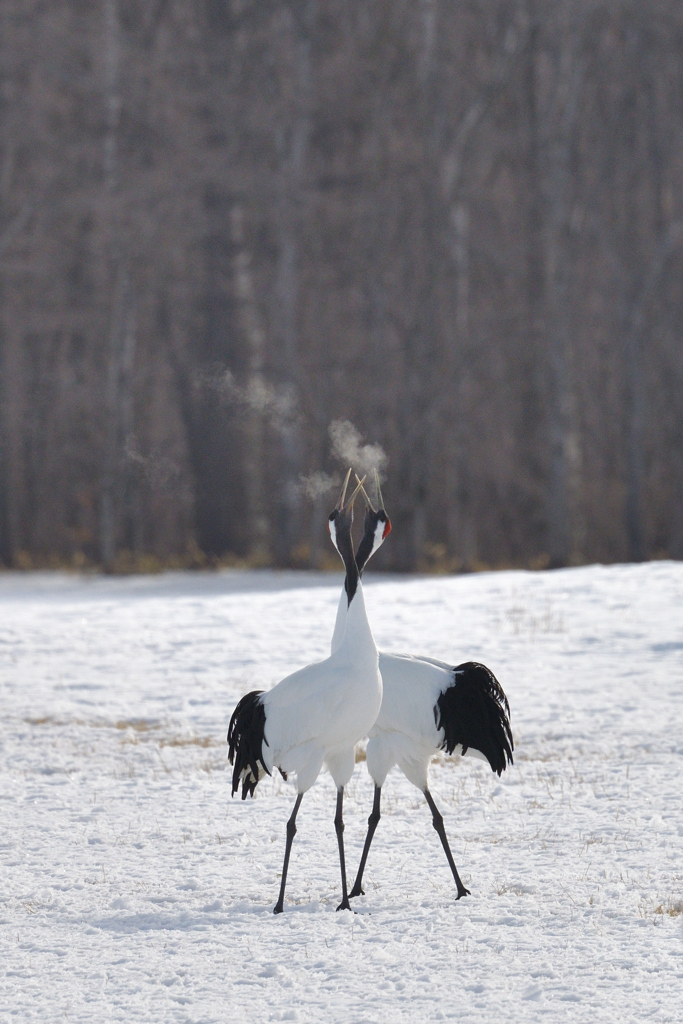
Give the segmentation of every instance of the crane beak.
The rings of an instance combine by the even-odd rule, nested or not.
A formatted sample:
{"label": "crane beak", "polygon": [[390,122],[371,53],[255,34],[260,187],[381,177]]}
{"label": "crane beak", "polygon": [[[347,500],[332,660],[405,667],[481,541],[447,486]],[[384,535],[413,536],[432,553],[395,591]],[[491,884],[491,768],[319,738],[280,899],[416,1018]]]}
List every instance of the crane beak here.
{"label": "crane beak", "polygon": [[363,486],[366,476],[360,481],[356,475],[358,483],[355,489],[348,499],[346,499],[346,494],[352,470],[350,467],[345,478],[341,494],[338,502],[336,506],[336,511],[348,510],[352,509],[356,498],[361,489],[365,495]]}
{"label": "crane beak", "polygon": [[[358,480],[358,483],[356,487],[348,501],[347,507],[351,509],[353,508],[353,505],[358,494],[361,490],[365,494],[363,486],[366,477],[364,476],[362,480]],[[350,475],[351,470],[349,470]]]}
{"label": "crane beak", "polygon": [[379,475],[377,470],[375,467],[374,471],[374,475],[376,490],[377,498],[379,505],[379,510],[384,510],[384,503],[380,485]]}
{"label": "crane beak", "polygon": [[352,471],[350,467],[345,478],[341,494],[336,506],[336,510],[339,511],[344,508],[344,502],[347,489],[350,477]]}
{"label": "crane beak", "polygon": [[358,483],[358,487],[363,495],[366,504],[373,512],[377,511],[370,500],[368,495],[363,485],[363,481],[362,482],[356,473],[355,475],[356,479]]}

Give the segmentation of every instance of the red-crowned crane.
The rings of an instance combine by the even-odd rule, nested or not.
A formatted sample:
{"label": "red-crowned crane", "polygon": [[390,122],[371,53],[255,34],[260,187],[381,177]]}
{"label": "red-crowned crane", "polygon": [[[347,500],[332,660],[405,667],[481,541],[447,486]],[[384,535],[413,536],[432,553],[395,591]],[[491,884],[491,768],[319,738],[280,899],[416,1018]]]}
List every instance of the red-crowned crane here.
{"label": "red-crowned crane", "polygon": [[[291,848],[296,830],[296,817],[304,794],[315,782],[325,763],[337,788],[336,814],[334,821],[338,841],[343,899],[338,909],[350,909],[346,876],[343,837],[343,794],[355,767],[355,744],[365,736],[377,717],[382,701],[382,682],[378,667],[378,654],[366,614],[360,577],[354,558],[352,536],[353,506],[360,484],[345,505],[345,496],[350,474],[349,470],[340,499],[329,518],[330,535],[346,567],[344,623],[333,653],[326,660],[309,665],[285,678],[269,691],[255,691],[243,696],[233,712],[228,731],[229,759],[234,768],[232,780],[232,796],[242,785],[242,799],[253,795],[260,778],[278,768],[286,779],[289,773],[296,773],[297,798],[286,829],[286,843],[279,897],[273,912],[282,913]],[[370,553],[374,552],[391,528],[388,519],[370,545]]]}
{"label": "red-crowned crane", "polygon": [[[431,810],[433,826],[439,836],[457,887],[456,901],[469,893],[461,881],[449,845],[442,817],[429,790],[428,773],[432,758],[439,752],[470,754],[487,761],[498,776],[512,762],[514,745],[509,720],[509,703],[501,686],[487,666],[471,661],[454,667],[432,658],[390,654],[379,651],[379,666],[383,681],[383,696],[380,712],[369,734],[366,754],[368,771],[375,784],[373,807],[368,822],[368,830],[358,872],[349,898],[364,895],[362,879],[371,843],[380,818],[381,789],[388,773],[395,764],[423,794]],[[374,509],[363,487],[366,505],[365,530],[356,554],[356,565],[360,574],[377,547],[375,540],[388,521],[377,476],[376,477],[378,509]],[[332,642],[332,651],[336,649],[344,632],[345,607],[343,601],[339,605]]]}

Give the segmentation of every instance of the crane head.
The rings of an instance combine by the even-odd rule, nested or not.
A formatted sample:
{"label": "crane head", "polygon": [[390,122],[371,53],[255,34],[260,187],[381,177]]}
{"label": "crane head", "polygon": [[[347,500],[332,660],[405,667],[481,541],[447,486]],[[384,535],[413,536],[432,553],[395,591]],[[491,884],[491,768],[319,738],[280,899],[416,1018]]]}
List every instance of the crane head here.
{"label": "crane head", "polygon": [[355,500],[362,487],[363,481],[359,481],[355,489],[347,499],[346,494],[351,473],[351,469],[349,469],[346,476],[340,497],[328,520],[328,527],[332,541],[344,559],[344,549],[351,546],[351,530],[353,522],[353,508]]}
{"label": "crane head", "polygon": [[378,473],[375,468],[374,472],[377,508],[372,503],[363,485],[363,481],[359,481],[356,489],[362,492],[366,505],[364,533],[356,553],[356,561],[358,569],[361,574],[366,563],[379,548],[391,531],[392,524],[385,510]]}

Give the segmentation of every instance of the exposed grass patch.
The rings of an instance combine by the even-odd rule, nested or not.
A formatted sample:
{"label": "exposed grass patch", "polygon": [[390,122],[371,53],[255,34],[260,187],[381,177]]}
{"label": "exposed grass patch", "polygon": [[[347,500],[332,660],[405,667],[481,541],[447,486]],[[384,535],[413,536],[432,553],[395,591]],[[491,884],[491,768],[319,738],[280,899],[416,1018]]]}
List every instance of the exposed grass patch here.
{"label": "exposed grass patch", "polygon": [[660,904],[654,909],[654,914],[661,915],[667,915],[671,917],[676,917],[683,914],[683,899],[675,902],[668,901]]}
{"label": "exposed grass patch", "polygon": [[[210,736],[160,734],[163,728],[162,723],[141,719],[122,719],[114,722],[98,721],[85,721],[77,719],[60,720],[52,716],[33,717],[22,720],[33,726],[53,725],[61,728],[76,725],[99,729],[113,729],[123,734],[120,739],[121,745],[136,745],[141,742],[154,741],[159,748],[172,747],[178,748],[189,747],[208,748],[225,746],[224,742]],[[365,760],[365,755],[363,750],[361,759]]]}
{"label": "exposed grass patch", "polygon": [[159,742],[159,747],[178,747],[195,746],[203,748],[222,745],[218,743],[211,737],[182,737],[162,738]]}
{"label": "exposed grass patch", "polygon": [[131,729],[139,733],[145,733],[159,728],[158,724],[150,723],[144,720],[120,720],[114,723],[114,728],[121,731]]}

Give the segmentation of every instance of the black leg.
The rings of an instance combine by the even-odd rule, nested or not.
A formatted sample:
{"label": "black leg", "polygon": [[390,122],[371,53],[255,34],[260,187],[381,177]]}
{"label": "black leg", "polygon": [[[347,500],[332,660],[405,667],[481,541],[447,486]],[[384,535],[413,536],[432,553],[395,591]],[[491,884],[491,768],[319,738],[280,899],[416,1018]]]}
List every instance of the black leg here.
{"label": "black leg", "polygon": [[342,814],[344,789],[340,787],[337,792],[336,814],[334,822],[338,840],[340,861],[343,900],[336,910],[347,909],[351,909],[348,896],[343,838],[344,826]]}
{"label": "black leg", "polygon": [[287,822],[286,831],[286,845],[279,898],[274,908],[274,914],[282,913],[284,908],[284,898],[287,875],[292,843],[297,830],[295,824],[297,814],[304,794],[298,794],[292,814]]}
{"label": "black leg", "polygon": [[368,819],[368,829],[361,859],[356,878],[352,889],[349,895],[349,899],[365,894],[362,888],[362,880],[370,847],[378,823],[380,819],[380,809],[381,787],[375,785],[373,806],[372,811]]}
{"label": "black leg", "polygon": [[448,842],[444,826],[443,818],[437,808],[429,790],[425,789],[424,794],[432,813],[432,823],[440,838],[457,887],[457,892],[456,901],[462,897],[471,894],[469,890],[465,888],[459,876]]}

